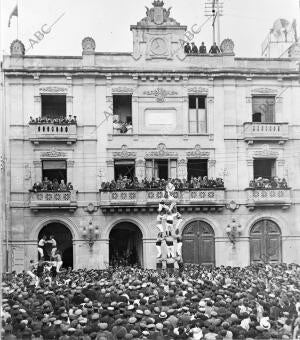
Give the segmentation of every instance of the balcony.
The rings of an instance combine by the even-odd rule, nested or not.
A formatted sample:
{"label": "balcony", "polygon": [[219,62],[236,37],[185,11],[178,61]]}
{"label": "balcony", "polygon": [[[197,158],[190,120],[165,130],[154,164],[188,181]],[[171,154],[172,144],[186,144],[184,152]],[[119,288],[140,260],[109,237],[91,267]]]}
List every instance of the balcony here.
{"label": "balcony", "polygon": [[282,209],[286,209],[290,206],[292,202],[291,195],[291,189],[289,188],[283,189],[279,188],[274,189],[264,188],[256,188],[254,189],[250,188],[246,188],[247,196],[247,202],[246,206],[251,210],[253,210],[257,207],[281,207]]}
{"label": "balcony", "polygon": [[246,122],[244,125],[244,140],[248,142],[248,144],[252,144],[256,141],[273,141],[277,142],[281,144],[285,143],[289,138],[288,133],[288,123],[275,123]]}
{"label": "balcony", "polygon": [[[164,196],[164,190],[124,190],[108,191],[100,190],[100,206],[103,212],[104,213],[111,212],[109,213],[120,212],[147,212],[145,211],[153,212],[157,212],[158,205]],[[221,211],[225,205],[225,188],[215,189],[200,189],[180,190],[173,192],[173,196],[176,200],[178,209],[180,212],[189,211]]]}
{"label": "balcony", "polygon": [[72,190],[68,191],[44,191],[36,192],[30,191],[30,207],[33,211],[37,212],[39,210],[68,210],[74,212],[77,208],[77,190]]}
{"label": "balcony", "polygon": [[35,144],[39,144],[41,142],[49,142],[53,141],[57,142],[58,141],[65,142],[69,144],[76,142],[77,138],[77,124],[75,123],[60,124],[54,123],[29,123],[29,140]]}

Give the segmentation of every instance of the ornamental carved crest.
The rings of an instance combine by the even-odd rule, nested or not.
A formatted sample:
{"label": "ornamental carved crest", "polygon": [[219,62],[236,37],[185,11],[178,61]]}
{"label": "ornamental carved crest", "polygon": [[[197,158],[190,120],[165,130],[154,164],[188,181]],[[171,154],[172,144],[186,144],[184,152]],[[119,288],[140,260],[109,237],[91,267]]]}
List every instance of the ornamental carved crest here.
{"label": "ornamental carved crest", "polygon": [[187,157],[207,157],[207,159],[210,155],[211,154],[207,151],[204,151],[202,150],[200,145],[198,144],[196,144],[194,150],[192,151],[187,152]]}
{"label": "ornamental carved crest", "polygon": [[156,88],[155,90],[149,91],[144,91],[144,94],[147,95],[154,95],[156,97],[156,101],[162,103],[160,102],[165,102],[167,96],[170,95],[175,95],[179,94],[175,91],[170,91],[166,90],[163,88]]}
{"label": "ornamental carved crest", "polygon": [[225,54],[233,54],[234,52],[234,44],[233,40],[232,40],[228,38],[223,40],[220,46],[221,52]]}
{"label": "ornamental carved crest", "polygon": [[25,55],[25,48],[24,44],[19,40],[17,39],[13,41],[10,46],[10,52],[12,56],[21,56]]}
{"label": "ornamental carved crest", "polygon": [[267,144],[265,144],[261,146],[260,150],[257,150],[253,152],[253,156],[256,157],[273,157],[277,158],[278,156],[278,152],[270,149],[270,146]]}
{"label": "ornamental carved crest", "polygon": [[43,158],[66,158],[66,153],[58,150],[54,147],[52,148],[51,149],[51,150],[43,152],[42,151],[40,157]]}
{"label": "ornamental carved crest", "polygon": [[168,157],[177,157],[178,153],[176,152],[172,152],[167,150],[166,146],[164,143],[160,143],[159,145],[158,143],[157,149],[158,150],[146,153],[145,158],[149,158]]}
{"label": "ornamental carved crest", "polygon": [[39,92],[42,93],[65,93],[67,92],[67,88],[54,86],[47,86],[49,87],[44,87],[39,89]]}
{"label": "ornamental carved crest", "polygon": [[95,41],[94,39],[90,37],[87,37],[82,40],[82,48],[84,52],[94,52],[96,47]]}
{"label": "ornamental carved crest", "polygon": [[165,25],[180,26],[180,24],[174,19],[170,17],[171,7],[167,9],[165,8],[164,7],[164,2],[160,0],[156,0],[152,3],[153,7],[149,9],[150,8],[146,7],[146,17],[141,20],[138,24],[139,25]]}
{"label": "ornamental carved crest", "polygon": [[114,152],[113,154],[114,158],[125,159],[131,158],[135,158],[136,156],[136,152],[129,152],[128,149],[127,144],[126,146],[125,144],[121,146],[121,151],[117,152]]}

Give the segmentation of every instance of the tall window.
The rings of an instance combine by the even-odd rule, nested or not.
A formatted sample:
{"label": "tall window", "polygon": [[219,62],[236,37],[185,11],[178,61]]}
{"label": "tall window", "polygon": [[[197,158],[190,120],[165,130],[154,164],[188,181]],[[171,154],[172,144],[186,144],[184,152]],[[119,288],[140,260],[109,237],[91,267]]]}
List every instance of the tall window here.
{"label": "tall window", "polygon": [[275,97],[269,96],[253,96],[252,99],[252,121],[255,122],[271,123],[275,122]]}
{"label": "tall window", "polygon": [[163,179],[173,178],[177,178],[177,160],[175,159],[148,159],[150,160],[146,160],[146,177],[149,178],[153,178],[151,177]]}
{"label": "tall window", "polygon": [[135,175],[135,160],[129,160],[131,159],[127,160],[115,160],[114,165],[115,180],[117,180],[120,176],[125,177],[125,176],[130,179],[133,179]]}
{"label": "tall window", "polygon": [[132,124],[132,96],[130,95],[113,95],[113,114],[118,117],[118,119],[124,123],[131,124]]}
{"label": "tall window", "polygon": [[41,97],[42,111],[42,117],[51,118],[53,119],[56,118],[66,117],[66,96],[64,95],[42,95]]}
{"label": "tall window", "polygon": [[192,95],[190,96],[189,97],[189,133],[201,134],[202,133],[207,133],[207,120],[206,101],[206,97],[204,96],[198,96]]}
{"label": "tall window", "polygon": [[203,177],[208,175],[208,160],[206,159],[188,159],[187,164],[187,170],[188,180],[190,180],[192,176],[193,177],[197,177],[201,176],[203,179]]}
{"label": "tall window", "polygon": [[274,159],[254,159],[253,165],[254,171],[254,177],[255,179],[260,177],[269,179],[275,176],[276,176],[276,160]]}
{"label": "tall window", "polygon": [[54,179],[58,179],[59,184],[61,180],[64,180],[66,184],[67,182],[67,165],[65,160],[44,160],[46,161],[42,161],[42,179],[45,179],[45,177],[49,178],[47,179],[53,182]]}

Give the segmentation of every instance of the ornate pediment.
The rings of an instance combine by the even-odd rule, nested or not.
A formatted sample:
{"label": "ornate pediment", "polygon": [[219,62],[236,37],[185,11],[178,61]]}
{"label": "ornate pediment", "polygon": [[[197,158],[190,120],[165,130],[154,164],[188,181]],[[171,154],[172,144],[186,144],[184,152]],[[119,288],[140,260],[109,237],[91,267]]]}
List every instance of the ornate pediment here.
{"label": "ornate pediment", "polygon": [[43,87],[39,89],[39,92],[42,93],[65,93],[67,92],[67,88],[63,87],[51,86],[47,86],[49,87]]}
{"label": "ornate pediment", "polygon": [[174,91],[169,91],[163,88],[157,88],[154,90],[148,91],[144,91],[144,94],[147,95],[156,97],[156,101],[159,102],[164,102],[167,96],[172,95],[178,95],[178,92]]}
{"label": "ornate pediment", "polygon": [[145,155],[145,159],[148,158],[158,158],[163,157],[161,158],[168,157],[175,157],[175,159],[178,155],[178,153],[176,152],[172,152],[166,149],[166,145],[163,143],[159,143],[161,144],[158,144],[156,151],[147,152]]}
{"label": "ornate pediment", "polygon": [[120,159],[124,159],[135,158],[136,156],[136,152],[129,152],[127,146],[125,144],[121,146],[121,151],[115,152],[113,152],[113,156],[116,160],[116,158]]}
{"label": "ornate pediment", "polygon": [[194,149],[193,151],[189,151],[186,153],[187,157],[191,157],[204,158],[209,158],[210,154],[210,152],[208,151],[204,151],[202,150],[200,145],[198,144],[196,144]]}
{"label": "ornate pediment", "polygon": [[66,158],[67,156],[66,152],[63,152],[58,150],[54,147],[47,151],[41,152],[40,157],[43,158]]}
{"label": "ornate pediment", "polygon": [[253,157],[261,158],[263,157],[265,157],[272,158],[270,157],[277,158],[279,154],[277,151],[271,150],[268,144],[263,144],[260,149],[253,152]]}
{"label": "ornate pediment", "polygon": [[251,93],[254,94],[260,94],[271,95],[275,95],[277,92],[278,91],[273,89],[267,88],[254,88],[256,89],[252,89]]}

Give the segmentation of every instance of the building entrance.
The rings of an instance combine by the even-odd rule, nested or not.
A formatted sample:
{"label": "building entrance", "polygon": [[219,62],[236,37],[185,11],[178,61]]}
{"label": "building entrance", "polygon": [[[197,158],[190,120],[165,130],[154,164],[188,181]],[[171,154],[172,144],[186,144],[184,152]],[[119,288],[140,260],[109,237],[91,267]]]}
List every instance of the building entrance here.
{"label": "building entrance", "polygon": [[[63,267],[66,268],[73,267],[73,244],[72,235],[69,229],[64,225],[60,223],[50,223],[43,227],[39,233],[38,240],[39,240],[44,236],[46,236],[46,240],[50,240],[49,239],[52,234],[57,243],[57,247],[58,251],[60,251],[62,258],[63,263]],[[46,243],[44,249],[44,257],[46,261],[49,261],[51,256],[51,251],[52,247],[50,243]]]}
{"label": "building entrance", "polygon": [[110,266],[131,266],[135,265],[142,266],[143,264],[143,249],[142,234],[139,228],[134,224],[130,222],[121,222],[114,227],[111,231],[109,237],[109,262]]}

